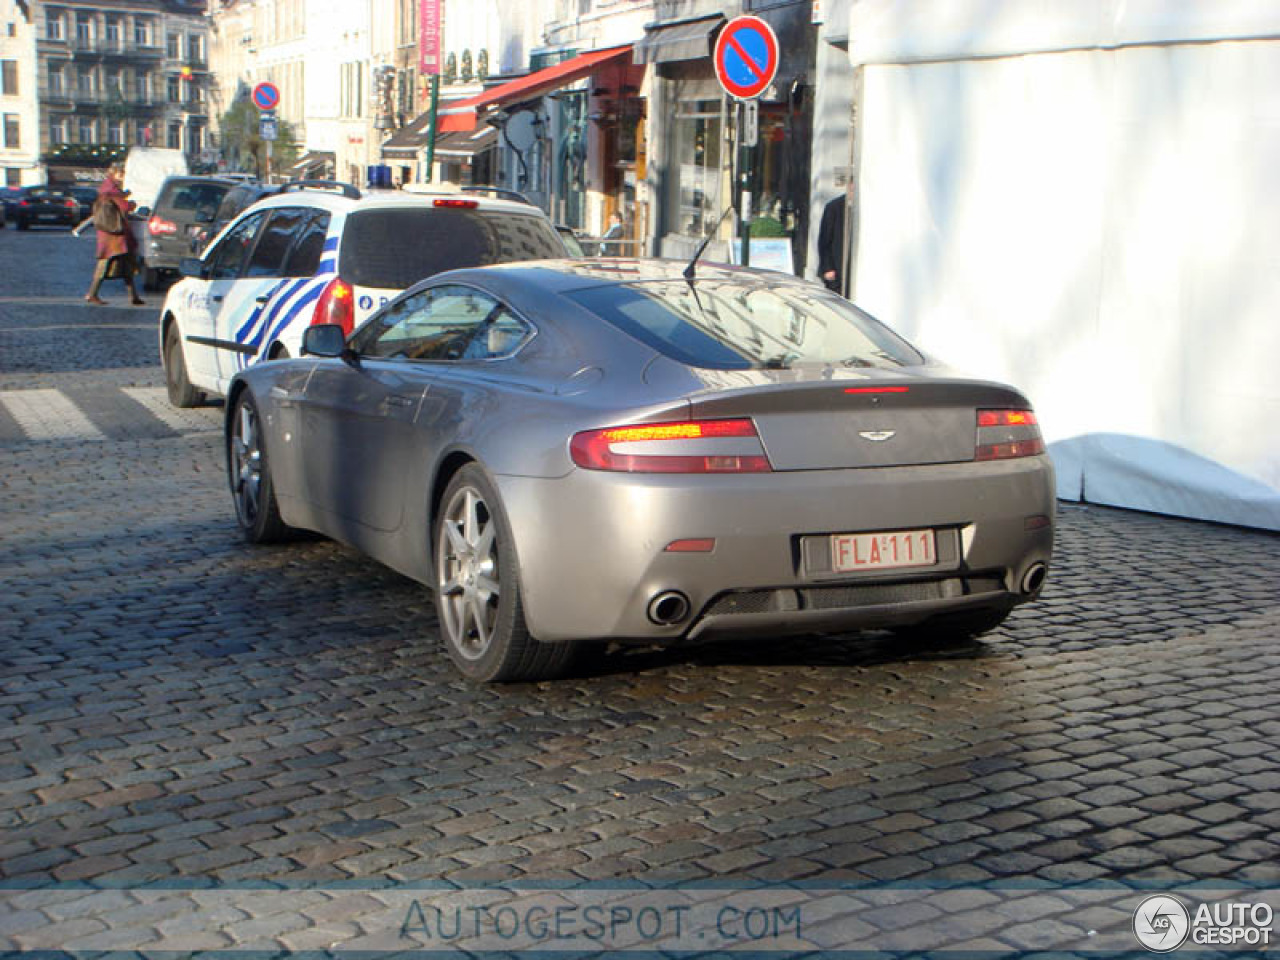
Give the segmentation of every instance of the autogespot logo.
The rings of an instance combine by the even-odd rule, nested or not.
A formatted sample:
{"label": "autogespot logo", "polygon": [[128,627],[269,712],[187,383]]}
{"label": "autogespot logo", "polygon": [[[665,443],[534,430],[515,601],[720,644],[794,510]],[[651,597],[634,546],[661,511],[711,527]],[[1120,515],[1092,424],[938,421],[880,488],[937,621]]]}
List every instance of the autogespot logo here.
{"label": "autogespot logo", "polygon": [[1133,918],[1133,931],[1140,943],[1148,950],[1159,953],[1169,952],[1179,947],[1187,938],[1190,927],[1190,916],[1185,906],[1175,897],[1161,894],[1148,897],[1138,907]]}

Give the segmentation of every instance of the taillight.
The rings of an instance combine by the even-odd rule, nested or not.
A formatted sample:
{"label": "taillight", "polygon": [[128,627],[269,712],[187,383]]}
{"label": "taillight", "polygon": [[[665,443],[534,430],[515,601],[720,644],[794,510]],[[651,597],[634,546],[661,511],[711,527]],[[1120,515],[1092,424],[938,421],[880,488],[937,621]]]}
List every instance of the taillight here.
{"label": "taillight", "polygon": [[65,206],[72,209],[78,209],[79,205],[78,201],[69,197],[65,202]]}
{"label": "taillight", "polygon": [[30,205],[28,199],[22,199],[19,203],[20,206],[25,207]]}
{"label": "taillight", "polygon": [[149,232],[154,236],[168,236],[176,234],[178,229],[177,224],[158,216],[152,216],[148,223]]}
{"label": "taillight", "polygon": [[330,324],[338,324],[349,337],[354,327],[354,291],[351,285],[339,277],[335,277],[324,289],[318,299],[312,316],[311,325]]}
{"label": "taillight", "polygon": [[584,469],[639,473],[744,473],[769,472],[771,467],[765,455],[753,422],[748,419],[732,419],[657,423],[614,427],[577,433],[571,440],[570,451],[573,462]]}
{"label": "taillight", "polygon": [[981,461],[1008,459],[1039,455],[1046,452],[1035,414],[1031,409],[985,409],[977,411],[977,429],[975,459]]}
{"label": "taillight", "polygon": [[476,209],[480,204],[475,200],[448,198],[438,198],[433,201],[433,206],[438,207],[458,208],[467,209]]}

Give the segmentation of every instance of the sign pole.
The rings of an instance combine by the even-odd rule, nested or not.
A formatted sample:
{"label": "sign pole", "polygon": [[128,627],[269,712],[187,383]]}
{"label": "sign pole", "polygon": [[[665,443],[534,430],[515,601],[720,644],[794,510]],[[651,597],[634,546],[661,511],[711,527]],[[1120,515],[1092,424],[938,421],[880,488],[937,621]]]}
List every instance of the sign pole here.
{"label": "sign pole", "polygon": [[758,136],[758,98],[773,82],[779,63],[779,46],[772,28],[760,18],[747,15],[734,18],[723,26],[716,41],[713,57],[713,67],[723,90],[736,100],[738,107],[736,134],[738,149],[740,235],[742,247],[742,266],[750,266],[750,229],[752,221],[752,199],[750,191],[754,150]]}
{"label": "sign pole", "polygon": [[430,78],[430,91],[429,120],[427,126],[426,159],[423,183],[432,183],[437,122],[437,115],[439,96],[439,85],[440,79],[438,74],[432,74]]}
{"label": "sign pole", "polygon": [[746,126],[747,102],[738,100],[738,124],[737,128],[740,201],[739,208],[739,225],[742,248],[742,266],[750,266],[750,230],[752,218],[752,200],[750,192],[751,158],[752,151],[747,141]]}

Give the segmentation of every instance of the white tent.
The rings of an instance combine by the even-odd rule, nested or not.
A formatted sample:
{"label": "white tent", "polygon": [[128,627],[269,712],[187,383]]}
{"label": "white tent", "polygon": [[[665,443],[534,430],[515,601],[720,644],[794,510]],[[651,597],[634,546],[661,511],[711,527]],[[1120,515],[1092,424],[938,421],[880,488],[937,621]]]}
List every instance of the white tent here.
{"label": "white tent", "polygon": [[849,56],[862,81],[857,130],[856,300],[926,348],[965,370],[1016,383],[1034,400],[1057,467],[1060,497],[1280,530],[1280,4],[1266,0],[861,0],[849,8]]}

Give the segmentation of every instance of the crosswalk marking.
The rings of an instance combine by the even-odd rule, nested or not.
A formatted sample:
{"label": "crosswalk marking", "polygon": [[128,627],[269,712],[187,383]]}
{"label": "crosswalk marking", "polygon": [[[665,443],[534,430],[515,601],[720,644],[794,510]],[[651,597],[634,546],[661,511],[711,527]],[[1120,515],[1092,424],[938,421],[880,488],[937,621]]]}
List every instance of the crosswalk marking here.
{"label": "crosswalk marking", "polygon": [[[216,407],[179,409],[172,406],[163,387],[120,387],[118,392],[142,408],[109,404],[109,391],[95,390],[83,393],[49,388],[0,390],[0,445],[28,442],[94,441],[153,436],[159,428],[168,437],[171,431],[184,435],[217,432],[221,429],[222,412]],[[86,413],[86,409],[111,432],[107,432]],[[97,404],[106,401],[106,406],[99,410]]]}
{"label": "crosswalk marking", "polygon": [[73,402],[56,389],[31,389],[0,393],[0,400],[29,439],[34,441],[51,440],[101,439],[105,436]]}
{"label": "crosswalk marking", "polygon": [[[173,406],[168,399],[167,390],[162,387],[147,388],[133,387],[122,388],[122,392],[141,405],[158,420],[178,432],[185,433],[208,431],[219,429],[221,417],[220,411],[211,411],[207,409],[182,409]],[[209,417],[210,412],[217,413],[216,417]]]}

